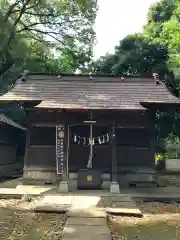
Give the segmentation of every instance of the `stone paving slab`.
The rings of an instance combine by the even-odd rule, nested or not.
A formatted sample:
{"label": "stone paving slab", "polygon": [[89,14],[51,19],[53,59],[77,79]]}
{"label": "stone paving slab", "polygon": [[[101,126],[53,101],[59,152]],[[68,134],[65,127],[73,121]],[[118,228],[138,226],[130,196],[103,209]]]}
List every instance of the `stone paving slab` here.
{"label": "stone paving slab", "polygon": [[69,196],[49,195],[48,195],[34,201],[31,205],[31,210],[37,211],[50,212],[66,212],[70,209],[73,198],[74,197]]}
{"label": "stone paving slab", "polygon": [[72,237],[70,237],[66,236],[61,239],[65,240],[73,240],[71,239],[76,240],[112,240],[112,238],[110,234],[106,235],[100,235],[86,236]]}
{"label": "stone paving slab", "polygon": [[42,198],[43,203],[59,204],[60,206],[60,204],[65,205],[71,205],[73,200],[73,196],[63,196],[56,194],[58,195],[47,195]]}
{"label": "stone paving slab", "polygon": [[19,191],[18,189],[12,188],[0,188],[0,198],[3,199],[21,199],[22,196],[26,194],[30,195],[35,197],[40,195],[37,191],[35,192]]}
{"label": "stone paving slab", "polygon": [[15,188],[0,188],[0,196],[6,196],[7,195],[12,196],[14,195],[19,196],[17,195],[21,196],[26,194],[33,195],[37,196],[44,192],[48,190],[49,188],[44,187],[30,186],[32,187],[28,186],[19,185]]}
{"label": "stone paving slab", "polygon": [[85,239],[89,239],[93,238],[98,240],[99,238],[97,237],[102,236],[106,236],[110,234],[110,232],[108,226],[104,225],[105,226],[82,226],[78,225],[76,228],[76,226],[66,227],[66,225],[65,225],[62,236],[63,236],[63,239],[64,240],[64,238],[72,238],[72,239],[80,237]]}
{"label": "stone paving slab", "polygon": [[126,202],[132,201],[132,197],[130,196],[123,196],[119,195],[117,196],[109,196],[101,197],[100,201],[103,201],[110,202],[108,201],[117,202],[128,201]]}
{"label": "stone paving slab", "polygon": [[76,225],[89,226],[102,226],[107,224],[107,222],[105,218],[85,218],[75,217],[71,217],[67,219],[67,221],[66,226],[68,226],[66,227],[75,225],[78,226]]}
{"label": "stone paving slab", "polygon": [[76,209],[70,209],[67,214],[68,217],[73,217],[88,218],[106,218],[106,212],[103,208],[103,210],[98,209],[100,210],[96,209],[84,209],[86,210],[80,209],[82,210]]}
{"label": "stone paving slab", "polygon": [[64,213],[68,211],[70,207],[70,205],[61,205],[55,204],[57,205],[53,204],[54,205],[50,204],[43,204],[45,205],[38,204],[40,205],[36,205],[32,206],[34,205],[31,206],[31,210],[38,212],[55,212]]}
{"label": "stone paving slab", "polygon": [[73,199],[72,203],[72,207],[70,208],[75,209],[86,209],[94,207],[96,207],[101,198],[97,196],[74,196]]}
{"label": "stone paving slab", "polygon": [[143,215],[139,209],[137,208],[127,208],[123,207],[125,208],[107,208],[106,211],[107,213],[112,214],[120,215],[125,216],[130,216],[143,217]]}
{"label": "stone paving slab", "polygon": [[141,212],[137,207],[136,203],[135,202],[132,198],[131,196],[119,195],[120,196],[112,197],[104,197],[102,200],[101,205],[106,209],[106,213],[114,214],[119,215],[125,216],[125,215],[129,216],[133,216],[142,217],[143,216]]}
{"label": "stone paving slab", "polygon": [[137,205],[134,203],[119,203],[115,204],[108,204],[104,205],[104,208],[125,208],[123,207],[128,208],[137,208]]}
{"label": "stone paving slab", "polygon": [[26,193],[36,193],[40,194],[45,192],[51,189],[53,189],[53,187],[51,186],[45,186],[29,185],[25,185],[19,184],[19,186],[18,184],[16,188],[19,192]]}
{"label": "stone paving slab", "polygon": [[119,193],[119,196],[114,196],[108,197],[110,196],[106,197],[102,197],[101,200],[105,202],[132,202],[132,197],[130,196],[121,196]]}

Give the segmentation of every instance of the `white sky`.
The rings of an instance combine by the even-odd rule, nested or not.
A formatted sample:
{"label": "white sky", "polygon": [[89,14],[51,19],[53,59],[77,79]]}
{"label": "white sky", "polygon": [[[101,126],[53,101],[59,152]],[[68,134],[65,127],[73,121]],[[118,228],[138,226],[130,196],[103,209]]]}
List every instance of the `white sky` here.
{"label": "white sky", "polygon": [[98,42],[94,48],[94,57],[97,58],[101,56],[106,54],[107,52],[112,53],[114,52],[114,48],[122,38],[123,38],[128,34],[142,31],[142,26],[146,23],[146,19],[148,10],[151,4],[157,2],[157,0],[98,0],[99,10],[96,20],[95,29],[96,33],[97,41]]}

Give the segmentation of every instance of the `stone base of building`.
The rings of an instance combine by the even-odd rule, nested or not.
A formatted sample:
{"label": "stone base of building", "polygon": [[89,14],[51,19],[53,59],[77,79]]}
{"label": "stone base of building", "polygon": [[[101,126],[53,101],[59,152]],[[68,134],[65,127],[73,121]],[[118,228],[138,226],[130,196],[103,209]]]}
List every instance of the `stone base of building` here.
{"label": "stone base of building", "polygon": [[158,177],[159,181],[163,182],[165,186],[172,186],[179,187],[180,189],[180,173],[163,173],[158,175],[160,176]]}
{"label": "stone base of building", "polygon": [[61,178],[61,176],[58,176],[56,172],[56,169],[44,168],[26,168],[28,167],[24,168],[23,173],[22,184],[58,184],[60,182]]}
{"label": "stone base of building", "polygon": [[58,192],[61,193],[68,193],[69,191],[69,186],[68,181],[61,181],[58,188]]}
{"label": "stone base of building", "polygon": [[118,184],[118,182],[114,182],[112,181],[110,185],[110,193],[115,194],[120,194],[119,182]]}

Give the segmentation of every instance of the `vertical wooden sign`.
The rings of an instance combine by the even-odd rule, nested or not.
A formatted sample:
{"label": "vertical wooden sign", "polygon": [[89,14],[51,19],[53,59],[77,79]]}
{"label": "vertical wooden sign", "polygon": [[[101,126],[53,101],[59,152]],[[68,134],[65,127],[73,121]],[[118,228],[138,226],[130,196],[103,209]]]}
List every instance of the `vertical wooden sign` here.
{"label": "vertical wooden sign", "polygon": [[56,156],[57,174],[61,174],[63,173],[64,165],[64,125],[60,125],[56,126]]}

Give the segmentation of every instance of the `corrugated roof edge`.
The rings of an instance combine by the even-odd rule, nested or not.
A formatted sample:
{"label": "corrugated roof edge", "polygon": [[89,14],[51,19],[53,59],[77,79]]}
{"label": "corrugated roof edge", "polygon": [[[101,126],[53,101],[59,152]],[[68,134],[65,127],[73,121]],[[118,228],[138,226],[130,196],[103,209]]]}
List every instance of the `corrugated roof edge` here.
{"label": "corrugated roof edge", "polygon": [[9,125],[14,127],[17,128],[22,129],[20,130],[26,131],[27,129],[21,125],[17,123],[5,115],[6,114],[0,113],[0,122],[2,122]]}

